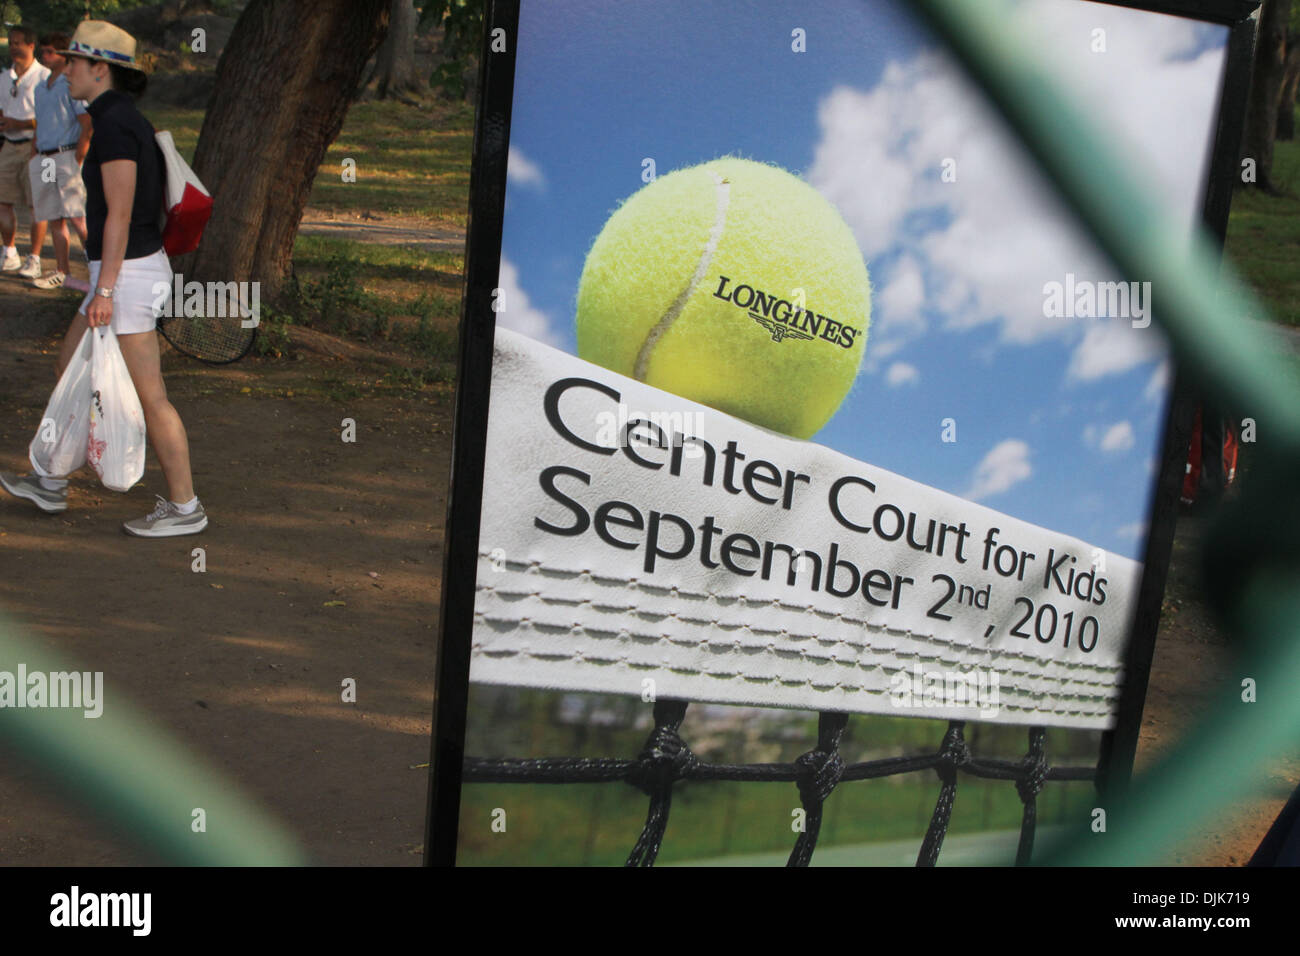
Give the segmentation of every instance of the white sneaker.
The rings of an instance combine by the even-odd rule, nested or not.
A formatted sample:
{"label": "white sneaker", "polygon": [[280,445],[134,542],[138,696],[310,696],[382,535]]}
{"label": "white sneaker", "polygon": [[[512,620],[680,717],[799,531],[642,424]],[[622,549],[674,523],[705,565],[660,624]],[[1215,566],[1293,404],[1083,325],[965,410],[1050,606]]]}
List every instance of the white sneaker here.
{"label": "white sneaker", "polygon": [[23,261],[15,250],[5,256],[2,264],[0,264],[0,271],[8,272],[20,269]]}
{"label": "white sneaker", "polygon": [[22,265],[17,271],[17,275],[25,278],[34,279],[42,275],[40,258],[34,254],[29,254],[23,261]]}
{"label": "white sneaker", "polygon": [[37,475],[20,475],[8,473],[0,473],[0,487],[12,495],[30,501],[43,511],[49,513],[67,511],[67,499],[68,491],[66,481],[63,487],[57,490],[45,489]]}
{"label": "white sneaker", "polygon": [[156,496],[156,505],[153,511],[145,517],[124,522],[122,527],[128,534],[144,537],[162,537],[195,534],[203,531],[208,525],[208,519],[201,503],[196,504],[195,510],[188,515],[182,515],[172,503],[161,496]]}
{"label": "white sneaker", "polygon": [[56,288],[65,284],[66,274],[61,271],[56,271],[36,279],[32,283],[33,287],[39,289],[49,289]]}

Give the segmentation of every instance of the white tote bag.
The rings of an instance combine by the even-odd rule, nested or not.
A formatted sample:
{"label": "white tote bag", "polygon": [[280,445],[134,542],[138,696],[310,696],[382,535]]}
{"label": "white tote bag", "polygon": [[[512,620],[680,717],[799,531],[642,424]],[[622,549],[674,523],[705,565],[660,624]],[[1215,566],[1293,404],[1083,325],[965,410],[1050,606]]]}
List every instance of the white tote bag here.
{"label": "white tote bag", "polygon": [[145,464],[146,429],[144,414],[115,334],[108,325],[88,330],[93,338],[93,351],[90,368],[90,403],[86,458],[107,489],[122,492],[129,490],[143,475]]}
{"label": "white tote bag", "polygon": [[88,329],[81,339],[71,360],[58,382],[48,402],[39,428],[29,447],[29,458],[36,473],[48,477],[61,478],[79,469],[86,463],[92,389],[91,382],[92,330]]}
{"label": "white tote bag", "polygon": [[155,136],[162,157],[164,180],[163,204],[159,225],[163,238],[164,248],[168,256],[177,256],[193,251],[198,245],[213,208],[213,198],[177,150],[170,132],[158,131]]}

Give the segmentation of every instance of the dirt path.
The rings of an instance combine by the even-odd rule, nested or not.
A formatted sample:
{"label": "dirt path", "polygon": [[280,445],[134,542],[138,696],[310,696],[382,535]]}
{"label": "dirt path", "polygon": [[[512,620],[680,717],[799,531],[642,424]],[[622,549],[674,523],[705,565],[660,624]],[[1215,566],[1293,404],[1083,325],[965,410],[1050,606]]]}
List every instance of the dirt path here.
{"label": "dirt path", "polygon": [[[1139,773],[1173,748],[1203,715],[1226,698],[1240,698],[1242,676],[1250,676],[1238,666],[1233,646],[1217,626],[1200,594],[1196,574],[1197,552],[1208,518],[1184,517],[1179,521],[1135,765]],[[1196,832],[1187,834],[1185,840],[1168,855],[1167,863],[1212,866],[1238,866],[1246,864],[1300,780],[1300,742],[1256,772],[1253,797],[1240,801]]]}
{"label": "dirt path", "polygon": [[[208,369],[171,354],[165,358],[168,387],[191,435],[195,481],[213,523],[200,537],[153,541],[130,538],[119,531],[120,521],[146,513],[163,484],[152,455],[143,483],[123,496],[74,478],[68,513],[50,517],[4,495],[0,511],[0,603],[37,639],[89,670],[103,670],[109,692],[129,696],[202,757],[230,774],[290,828],[315,860],[329,864],[415,865],[421,861],[429,736],[450,430],[450,388],[339,398],[341,386],[384,373],[321,359],[267,364],[252,358],[228,369]],[[53,794],[29,768],[15,764],[0,746],[0,864],[141,863],[128,838],[86,823],[84,809]],[[7,339],[0,330],[0,469],[26,471],[25,451],[52,383],[54,337]],[[355,444],[340,441],[340,422],[346,416],[358,423]],[[341,681],[356,679],[357,704],[341,702]],[[207,573],[193,573],[191,548],[205,548]]]}
{"label": "dirt path", "polygon": [[[1173,748],[1202,715],[1223,699],[1240,699],[1242,677],[1251,676],[1240,668],[1231,641],[1218,627],[1203,599],[1198,582],[1198,551],[1209,518],[1184,516],[1178,523],[1136,762],[1139,772]],[[1246,864],[1300,781],[1300,742],[1256,772],[1253,796],[1239,802],[1197,833],[1187,834],[1185,842],[1170,853],[1167,862],[1175,864],[1234,866]],[[1268,324],[1262,330],[1276,341],[1278,347],[1300,353],[1300,329]]]}
{"label": "dirt path", "polygon": [[334,216],[327,211],[308,208],[299,227],[300,234],[325,236],[386,245],[402,245],[426,251],[462,252],[464,248],[465,234],[463,229],[451,228],[420,219],[368,213],[353,217]]}

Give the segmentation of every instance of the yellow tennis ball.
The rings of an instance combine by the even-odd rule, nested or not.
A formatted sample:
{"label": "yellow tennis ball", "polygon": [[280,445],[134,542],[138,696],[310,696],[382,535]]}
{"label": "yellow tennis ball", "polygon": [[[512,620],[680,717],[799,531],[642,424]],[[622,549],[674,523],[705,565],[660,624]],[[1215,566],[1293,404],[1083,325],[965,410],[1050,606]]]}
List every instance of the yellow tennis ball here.
{"label": "yellow tennis ball", "polygon": [[723,158],[663,175],[633,194],[610,217],[589,251],[579,285],[576,314],[578,356],[618,373],[794,437],[809,438],[831,418],[851,388],[863,357],[870,317],[871,289],[866,264],[849,227],[835,208],[807,183],[779,167],[736,158]]}

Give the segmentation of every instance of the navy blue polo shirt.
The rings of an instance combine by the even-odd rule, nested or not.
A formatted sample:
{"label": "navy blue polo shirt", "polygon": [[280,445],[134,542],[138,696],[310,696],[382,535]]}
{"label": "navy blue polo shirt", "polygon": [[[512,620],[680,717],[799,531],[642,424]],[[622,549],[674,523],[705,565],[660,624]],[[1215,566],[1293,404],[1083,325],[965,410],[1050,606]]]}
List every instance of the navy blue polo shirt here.
{"label": "navy blue polo shirt", "polygon": [[104,229],[108,211],[103,189],[102,164],[117,160],[136,161],[136,184],[125,258],[132,259],[147,256],[163,248],[159,222],[163,201],[163,164],[154,129],[127,94],[109,89],[88,104],[87,111],[92,118],[93,133],[82,171],[86,192],[87,253],[92,260],[102,259]]}

